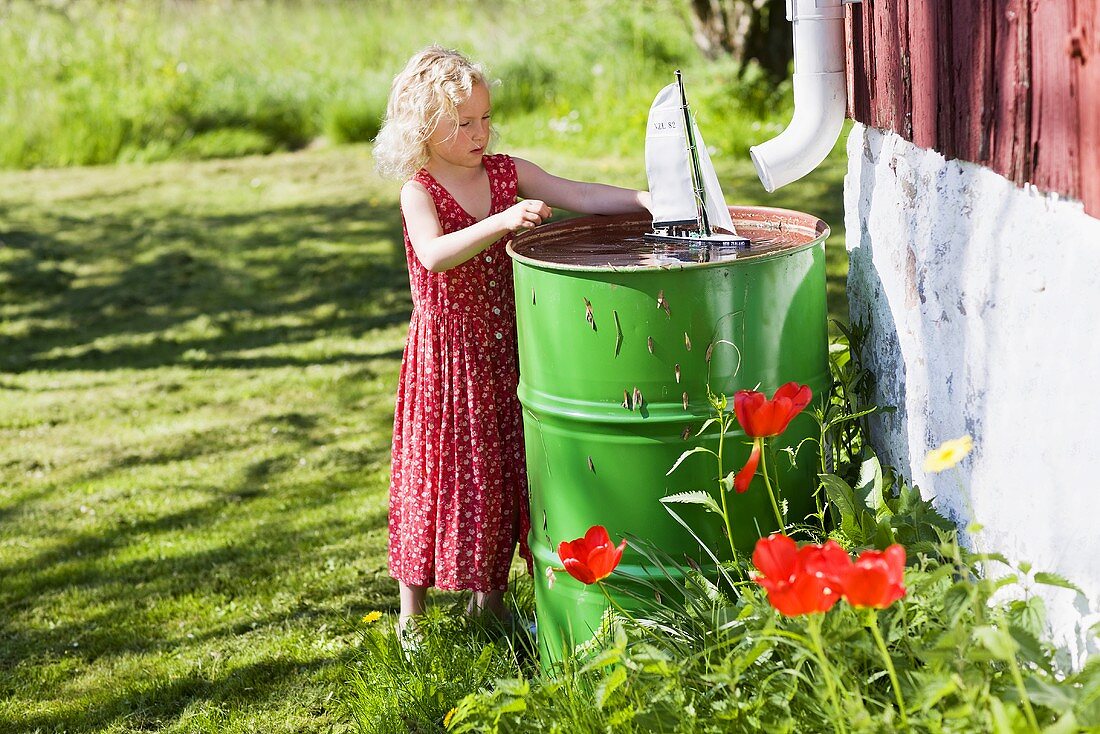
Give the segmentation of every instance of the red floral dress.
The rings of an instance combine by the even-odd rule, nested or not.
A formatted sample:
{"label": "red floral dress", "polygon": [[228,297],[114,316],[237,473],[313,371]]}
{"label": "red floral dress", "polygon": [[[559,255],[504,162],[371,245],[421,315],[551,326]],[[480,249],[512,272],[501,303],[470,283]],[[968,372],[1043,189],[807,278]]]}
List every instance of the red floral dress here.
{"label": "red floral dress", "polygon": [[[392,576],[405,584],[484,592],[506,589],[510,564],[517,542],[530,570],[530,553],[526,544],[529,521],[521,407],[517,397],[518,373],[515,310],[511,262],[504,248],[512,235],[502,238],[468,261],[441,274],[428,271],[415,256],[406,227],[404,239],[414,306],[402,363],[395,411],[389,517],[389,569]],[[514,205],[518,181],[514,161],[506,154],[483,157],[491,188],[491,215]],[[412,178],[426,187],[433,200],[444,234],[469,227],[477,221],[423,168]]]}

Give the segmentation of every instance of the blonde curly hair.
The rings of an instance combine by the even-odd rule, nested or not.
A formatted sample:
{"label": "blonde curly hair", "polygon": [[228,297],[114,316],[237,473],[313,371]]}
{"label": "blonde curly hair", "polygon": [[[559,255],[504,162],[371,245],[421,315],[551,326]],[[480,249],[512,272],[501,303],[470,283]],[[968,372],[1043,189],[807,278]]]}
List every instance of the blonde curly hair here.
{"label": "blonde curly hair", "polygon": [[485,70],[457,51],[432,44],[414,55],[393,81],[388,101],[386,116],[380,131],[375,139],[373,151],[377,170],[384,176],[401,179],[409,178],[426,163],[429,157],[428,140],[444,116],[458,122],[457,107],[469,99],[473,87],[479,84],[489,88]]}

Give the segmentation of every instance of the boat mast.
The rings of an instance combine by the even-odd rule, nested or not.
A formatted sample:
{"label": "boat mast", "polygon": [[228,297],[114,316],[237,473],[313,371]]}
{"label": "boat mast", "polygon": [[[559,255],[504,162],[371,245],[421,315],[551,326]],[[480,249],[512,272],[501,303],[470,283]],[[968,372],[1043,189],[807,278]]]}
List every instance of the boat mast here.
{"label": "boat mast", "polygon": [[691,163],[691,173],[695,198],[697,207],[697,222],[702,235],[708,237],[712,235],[706,210],[705,192],[703,186],[703,179],[694,134],[694,130],[683,84],[680,70],[676,70],[675,74],[680,94],[685,127],[685,138]]}

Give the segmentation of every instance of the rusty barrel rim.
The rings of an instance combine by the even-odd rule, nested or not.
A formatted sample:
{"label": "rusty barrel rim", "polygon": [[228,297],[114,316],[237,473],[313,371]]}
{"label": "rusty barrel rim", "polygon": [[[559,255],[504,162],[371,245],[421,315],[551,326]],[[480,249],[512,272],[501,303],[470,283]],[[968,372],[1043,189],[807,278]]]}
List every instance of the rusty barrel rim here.
{"label": "rusty barrel rim", "polygon": [[516,262],[535,268],[579,272],[654,272],[721,267],[761,262],[790,255],[824,242],[831,232],[830,227],[821,219],[811,214],[783,208],[755,206],[730,206],[729,210],[735,226],[767,231],[794,233],[803,240],[791,245],[761,253],[747,252],[734,258],[703,262],[689,262],[655,265],[589,265],[564,263],[538,258],[526,252],[534,244],[553,242],[556,238],[573,236],[578,230],[599,229],[629,230],[637,227],[636,237],[648,230],[651,219],[647,213],[635,213],[605,216],[597,215],[579,217],[544,225],[518,235],[506,247],[508,255]]}

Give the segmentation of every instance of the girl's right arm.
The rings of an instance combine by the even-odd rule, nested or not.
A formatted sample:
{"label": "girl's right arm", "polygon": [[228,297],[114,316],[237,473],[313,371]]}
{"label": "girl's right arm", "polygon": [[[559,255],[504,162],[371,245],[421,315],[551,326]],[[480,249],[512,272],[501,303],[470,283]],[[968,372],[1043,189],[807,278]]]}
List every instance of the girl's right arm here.
{"label": "girl's right arm", "polygon": [[419,183],[410,180],[402,187],[400,199],[402,212],[413,250],[424,267],[433,272],[444,272],[464,263],[506,234],[521,229],[531,229],[551,216],[551,210],[543,201],[530,199],[521,201],[508,209],[455,232],[444,234],[433,200],[427,190]]}

